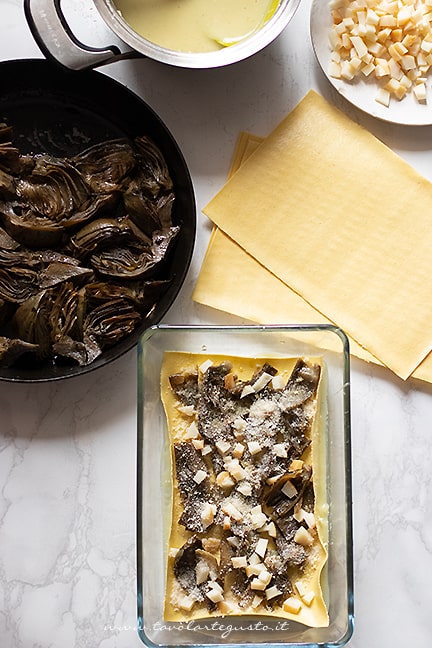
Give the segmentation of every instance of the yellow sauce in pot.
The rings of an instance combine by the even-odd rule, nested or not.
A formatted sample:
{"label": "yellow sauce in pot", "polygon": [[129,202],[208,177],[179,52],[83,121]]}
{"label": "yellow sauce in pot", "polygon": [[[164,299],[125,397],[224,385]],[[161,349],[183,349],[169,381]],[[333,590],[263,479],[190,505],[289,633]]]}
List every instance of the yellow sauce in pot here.
{"label": "yellow sauce in pot", "polygon": [[151,42],[172,50],[184,52],[205,52],[214,51],[233,44],[250,36],[260,29],[276,10],[280,0],[115,0],[115,5],[123,18],[135,32]]}

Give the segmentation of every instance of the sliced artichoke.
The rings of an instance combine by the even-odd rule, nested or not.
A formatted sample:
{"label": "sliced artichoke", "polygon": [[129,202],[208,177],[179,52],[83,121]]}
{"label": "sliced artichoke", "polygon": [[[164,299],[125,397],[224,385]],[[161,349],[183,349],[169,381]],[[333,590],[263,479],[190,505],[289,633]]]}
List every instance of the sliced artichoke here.
{"label": "sliced artichoke", "polygon": [[101,348],[109,347],[120,340],[133,331],[141,319],[141,316],[127,300],[115,299],[97,307],[89,313],[85,321],[84,326],[85,334],[90,337],[96,339]]}
{"label": "sliced artichoke", "polygon": [[47,358],[50,354],[51,344],[50,315],[55,296],[52,290],[45,290],[29,298],[18,307],[13,318],[13,323],[18,332],[18,337],[27,342],[34,344],[39,345],[39,353],[42,358]]}
{"label": "sliced artichoke", "polygon": [[6,337],[0,336],[0,367],[7,368],[15,364],[18,359],[24,354],[37,352],[39,348],[37,345],[29,343],[19,339],[13,339]]}
{"label": "sliced artichoke", "polygon": [[159,264],[165,259],[169,247],[179,232],[179,227],[172,227],[166,230],[162,230],[153,234],[151,245],[141,248],[130,245],[122,247],[109,248],[91,256],[90,261],[91,266],[101,275],[115,279],[135,279],[151,275]]}
{"label": "sliced artichoke", "polygon": [[48,156],[37,157],[35,167],[29,175],[19,179],[16,184],[16,193],[18,200],[26,204],[28,210],[55,222],[60,222],[74,212],[80,210],[81,206],[87,202],[90,196],[90,189],[76,168],[65,160]]}
{"label": "sliced artichoke", "polygon": [[137,244],[146,245],[150,244],[150,239],[143,234],[134,224],[129,218],[113,219],[105,218],[95,220],[81,228],[70,240],[71,249],[76,257],[84,259],[91,253],[101,248],[112,247],[122,240],[135,241]]}
{"label": "sliced artichoke", "polygon": [[6,301],[19,304],[25,301],[38,292],[39,284],[38,273],[28,268],[18,267],[11,269],[0,268],[0,297]]}
{"label": "sliced artichoke", "polygon": [[129,176],[135,168],[137,163],[136,156],[131,146],[127,140],[119,139],[100,143],[90,147],[71,159],[72,163],[82,175],[87,183],[95,193],[109,193],[122,190],[125,178]]}
{"label": "sliced artichoke", "polygon": [[135,137],[135,145],[140,157],[140,166],[142,170],[140,173],[143,183],[151,195],[156,196],[162,191],[171,191],[173,186],[168,167],[164,158],[160,150],[152,140],[145,136]]}

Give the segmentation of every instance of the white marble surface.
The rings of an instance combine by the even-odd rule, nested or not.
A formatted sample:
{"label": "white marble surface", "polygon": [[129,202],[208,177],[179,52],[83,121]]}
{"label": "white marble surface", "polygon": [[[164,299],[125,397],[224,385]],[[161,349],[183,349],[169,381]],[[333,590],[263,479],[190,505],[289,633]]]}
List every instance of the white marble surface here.
{"label": "white marble surface", "polygon": [[[81,379],[38,386],[0,383],[0,648],[139,648],[141,644],[136,631],[135,526],[136,359],[133,351],[113,364]],[[387,370],[352,361],[352,431],[355,574],[355,629],[349,648],[381,648],[424,647],[432,645],[431,587],[432,563],[432,386],[398,380]],[[228,322],[234,320],[192,303],[191,295],[211,228],[199,210],[224,182],[238,131],[247,130],[265,136],[312,86],[341,107],[432,180],[432,127],[405,128],[379,122],[347,106],[336,97],[315,63],[308,33],[309,0],[304,0],[293,21],[278,40],[255,57],[225,69],[198,71],[175,69],[147,60],[117,63],[104,70],[143,96],[167,124],[183,151],[193,176],[199,216],[196,247],[191,269],[178,299],[164,320],[168,322]],[[41,56],[29,33],[19,0],[0,0],[0,60]]]}

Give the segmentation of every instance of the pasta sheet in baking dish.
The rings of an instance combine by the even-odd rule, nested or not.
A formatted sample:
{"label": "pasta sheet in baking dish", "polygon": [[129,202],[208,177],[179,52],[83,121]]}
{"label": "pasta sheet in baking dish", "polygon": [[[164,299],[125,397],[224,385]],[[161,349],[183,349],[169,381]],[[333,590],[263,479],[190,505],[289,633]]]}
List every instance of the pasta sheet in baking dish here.
{"label": "pasta sheet in baking dish", "polygon": [[172,513],[168,544],[164,617],[166,621],[180,621],[219,616],[260,615],[292,619],[312,627],[326,627],[329,622],[323,590],[328,542],[328,505],[326,499],[325,418],[325,370],[321,358],[250,358],[231,356],[165,352],[161,375],[161,393],[168,424],[172,473]]}

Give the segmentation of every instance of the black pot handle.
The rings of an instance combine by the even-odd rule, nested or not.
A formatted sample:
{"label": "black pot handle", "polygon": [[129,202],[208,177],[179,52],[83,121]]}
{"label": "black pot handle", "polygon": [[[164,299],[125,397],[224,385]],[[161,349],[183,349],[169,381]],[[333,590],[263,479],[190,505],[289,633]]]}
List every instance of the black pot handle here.
{"label": "black pot handle", "polygon": [[88,46],[79,41],[72,32],[61,9],[61,0],[24,0],[24,12],[31,32],[39,48],[46,58],[53,60],[72,70],[90,69],[122,59],[142,57],[138,52],[131,51],[121,52],[120,48],[115,45],[111,45],[104,48],[100,48]]}

